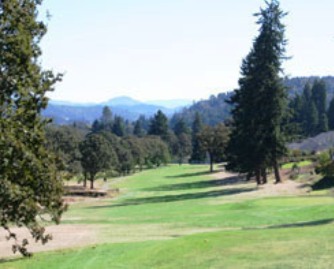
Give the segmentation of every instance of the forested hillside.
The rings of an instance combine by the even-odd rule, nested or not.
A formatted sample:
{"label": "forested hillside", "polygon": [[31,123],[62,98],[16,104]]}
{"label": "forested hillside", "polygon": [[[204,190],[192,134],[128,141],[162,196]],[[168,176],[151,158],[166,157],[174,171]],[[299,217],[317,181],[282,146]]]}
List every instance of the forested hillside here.
{"label": "forested hillside", "polygon": [[[171,120],[171,123],[175,122],[178,118],[182,118],[189,124],[193,122],[196,112],[200,113],[201,116],[204,123],[210,125],[215,125],[218,123],[226,121],[230,116],[231,105],[227,104],[226,101],[233,95],[233,91],[225,93],[221,93],[216,96],[212,96],[207,100],[203,100],[196,102],[192,106],[185,108],[180,112],[175,114],[174,115]],[[288,88],[288,94],[291,99],[297,95],[301,95],[307,83],[313,84],[315,80],[320,79],[320,77],[312,76],[310,77],[296,77],[288,79],[285,79],[284,83]],[[330,101],[334,96],[334,76],[321,77],[326,86],[327,98],[327,107]]]}

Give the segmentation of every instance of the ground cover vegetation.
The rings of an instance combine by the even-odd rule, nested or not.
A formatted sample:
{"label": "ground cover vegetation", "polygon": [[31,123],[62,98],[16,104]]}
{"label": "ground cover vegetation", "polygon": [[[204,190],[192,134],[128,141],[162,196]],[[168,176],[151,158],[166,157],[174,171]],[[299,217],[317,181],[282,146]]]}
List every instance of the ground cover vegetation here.
{"label": "ground cover vegetation", "polygon": [[[0,262],[0,268],[85,268],[180,268],[185,267],[202,268],[328,268],[333,262],[333,225],[334,213],[332,209],[334,201],[330,192],[314,191],[310,193],[304,192],[297,194],[271,193],[277,186],[267,190],[258,188],[255,182],[247,182],[232,174],[220,173],[214,174],[208,173],[206,165],[172,165],[153,170],[148,170],[120,179],[116,178],[108,180],[110,188],[118,188],[122,191],[118,197],[111,199],[93,199],[73,204],[65,214],[61,228],[63,233],[73,226],[77,230],[63,236],[62,241],[67,237],[76,238],[76,233],[83,230],[87,232],[87,240],[81,245],[73,245],[68,249],[38,254],[31,259],[18,259]],[[92,232],[96,240],[92,241],[90,236]]]}

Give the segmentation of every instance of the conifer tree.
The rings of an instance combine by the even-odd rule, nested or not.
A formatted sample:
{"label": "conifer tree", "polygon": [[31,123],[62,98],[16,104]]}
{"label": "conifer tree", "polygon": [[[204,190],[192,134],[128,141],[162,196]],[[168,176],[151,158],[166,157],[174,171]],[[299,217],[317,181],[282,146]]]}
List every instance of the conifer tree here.
{"label": "conifer tree", "polygon": [[13,225],[27,227],[35,241],[47,242],[50,238],[45,232],[40,218],[41,214],[48,215],[52,221],[59,223],[61,215],[65,208],[62,198],[63,190],[62,182],[57,173],[54,158],[46,148],[45,127],[48,121],[41,117],[41,111],[46,108],[48,101],[46,93],[53,90],[54,84],[60,80],[60,75],[55,75],[50,71],[44,71],[39,64],[41,52],[39,44],[47,29],[45,24],[38,20],[38,6],[43,2],[40,0],[6,0],[0,2],[0,116],[0,226],[9,231],[9,238],[15,240],[13,247],[14,252],[18,251],[24,255],[30,255],[27,249],[28,240],[24,239],[21,244],[15,233],[11,232],[9,227]]}
{"label": "conifer tree", "polygon": [[151,135],[155,135],[159,136],[163,139],[167,139],[166,138],[168,134],[168,120],[165,114],[160,110],[158,110],[158,111],[154,116],[150,123],[148,134]]}
{"label": "conifer tree", "polygon": [[[273,167],[275,173],[276,183],[281,181],[278,166],[278,159],[285,154],[286,150],[285,143],[285,136],[282,130],[282,125],[286,112],[287,97],[286,90],[280,77],[282,69],[282,63],[285,58],[285,26],[281,23],[281,19],[286,15],[280,8],[279,2],[276,0],[266,2],[266,9],[261,9],[259,13],[255,15],[259,18],[257,23],[260,25],[259,34],[254,41],[251,51],[243,61],[241,69],[241,73],[242,77],[239,81],[239,88],[229,102],[235,106],[232,111],[233,119],[233,128],[229,150],[230,159],[229,167],[242,172],[246,172],[250,174],[255,174],[258,183],[265,183],[266,179],[266,171],[269,167]],[[260,179],[262,174],[262,182]]]}
{"label": "conifer tree", "polygon": [[329,108],[327,113],[328,121],[329,128],[330,130],[334,130],[334,97],[330,102]]}
{"label": "conifer tree", "polygon": [[116,116],[114,120],[114,122],[112,128],[112,132],[116,135],[121,137],[126,135],[125,129],[125,125],[124,120],[122,117],[118,116]]}
{"label": "conifer tree", "polygon": [[197,112],[196,111],[194,122],[193,120],[192,129],[192,154],[190,160],[190,162],[196,162],[194,163],[200,162],[204,162],[206,158],[206,152],[200,147],[200,143],[198,135],[203,129],[204,126],[203,125],[200,114]]}

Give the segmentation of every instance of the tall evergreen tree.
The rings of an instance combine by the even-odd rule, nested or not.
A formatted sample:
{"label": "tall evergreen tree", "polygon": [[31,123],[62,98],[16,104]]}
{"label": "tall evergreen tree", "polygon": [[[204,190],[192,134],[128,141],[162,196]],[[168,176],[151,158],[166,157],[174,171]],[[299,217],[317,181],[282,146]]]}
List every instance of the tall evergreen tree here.
{"label": "tall evergreen tree", "polygon": [[[278,167],[278,159],[285,154],[286,151],[284,134],[282,130],[282,125],[286,111],[287,97],[286,90],[280,77],[280,73],[282,70],[282,62],[285,58],[285,26],[281,23],[281,19],[286,15],[280,8],[279,2],[276,0],[266,2],[266,8],[261,10],[256,16],[259,18],[257,23],[260,25],[259,34],[254,41],[252,50],[243,61],[241,69],[242,78],[238,81],[240,87],[230,101],[235,106],[232,111],[233,119],[233,129],[229,148],[230,156],[230,160],[229,167],[242,172],[253,173],[256,175],[258,183],[265,183],[266,179],[266,170],[270,167],[274,167],[276,182],[280,182],[281,179]],[[261,174],[263,179],[260,180]]]}
{"label": "tall evergreen tree", "polygon": [[190,160],[190,162],[196,162],[194,163],[200,162],[204,162],[206,158],[206,152],[200,147],[200,143],[198,135],[203,129],[204,126],[203,125],[200,114],[197,112],[196,111],[194,122],[193,120],[192,129],[192,154]]}
{"label": "tall evergreen tree", "polygon": [[326,114],[326,104],[327,98],[326,85],[324,81],[322,80],[315,80],[312,87],[312,98],[315,103],[319,115],[319,119],[325,112]]}
{"label": "tall evergreen tree", "polygon": [[330,130],[334,130],[334,97],[330,102],[329,108],[327,113],[328,121],[329,128]]}
{"label": "tall evergreen tree", "polygon": [[103,109],[102,114],[100,121],[101,129],[104,130],[108,131],[112,131],[113,125],[113,120],[112,113],[109,107],[107,106],[106,105]]}
{"label": "tall evergreen tree", "polygon": [[125,129],[125,125],[124,120],[122,117],[118,116],[116,116],[114,120],[114,122],[112,128],[112,132],[116,135],[121,137],[126,135]]}
{"label": "tall evergreen tree", "polygon": [[57,174],[54,159],[51,153],[45,148],[46,142],[44,129],[48,121],[42,118],[41,111],[46,108],[48,101],[46,93],[53,90],[54,83],[60,80],[60,76],[56,76],[50,71],[44,71],[40,65],[41,50],[39,44],[46,31],[46,25],[38,19],[38,8],[42,0],[10,0],[0,2],[0,115],[0,226],[9,232],[9,239],[14,239],[13,252],[19,251],[22,255],[30,255],[26,248],[28,242],[25,238],[20,245],[17,235],[8,228],[13,225],[27,227],[35,241],[47,242],[50,236],[45,234],[45,230],[39,216],[44,215],[49,215],[51,220],[58,223],[64,208],[62,197],[63,191],[62,182]]}
{"label": "tall evergreen tree", "polygon": [[151,135],[155,135],[159,136],[163,139],[165,139],[168,133],[168,120],[165,114],[160,110],[158,110],[158,111],[154,116],[150,123],[148,134]]}
{"label": "tall evergreen tree", "polygon": [[133,134],[136,136],[141,137],[143,137],[145,134],[145,132],[143,128],[142,123],[140,120],[138,120],[135,122]]}
{"label": "tall evergreen tree", "polygon": [[190,132],[189,128],[188,127],[185,122],[185,121],[182,117],[178,119],[174,126],[173,130],[175,134],[176,135],[178,136],[184,133],[185,134],[189,134]]}

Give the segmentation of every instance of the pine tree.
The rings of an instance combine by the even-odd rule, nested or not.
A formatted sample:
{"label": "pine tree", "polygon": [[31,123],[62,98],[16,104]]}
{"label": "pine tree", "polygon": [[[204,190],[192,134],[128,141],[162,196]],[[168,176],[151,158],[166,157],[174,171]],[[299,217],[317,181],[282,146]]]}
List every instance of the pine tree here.
{"label": "pine tree", "polygon": [[42,0],[10,0],[0,2],[0,131],[0,226],[9,231],[9,238],[15,240],[13,251],[18,251],[24,255],[30,255],[26,247],[29,243],[25,238],[20,245],[15,233],[11,232],[9,226],[15,225],[20,227],[24,226],[28,228],[34,240],[46,243],[51,237],[46,235],[39,216],[48,214],[53,222],[59,223],[61,215],[65,208],[62,199],[63,189],[62,182],[57,173],[54,158],[46,148],[45,127],[48,122],[42,118],[41,111],[46,108],[48,101],[46,93],[53,90],[53,85],[62,78],[49,71],[44,71],[39,64],[41,53],[39,44],[46,31],[46,25],[38,19],[38,8]]}
{"label": "pine tree", "polygon": [[142,124],[140,120],[138,120],[135,122],[133,134],[138,137],[143,137],[145,134],[145,132],[142,126]]}
{"label": "pine tree", "polygon": [[330,102],[329,108],[327,113],[328,121],[329,128],[330,130],[334,130],[334,97]]}
{"label": "pine tree", "polygon": [[102,114],[100,121],[101,129],[107,131],[112,131],[113,125],[113,120],[112,113],[109,107],[107,106],[106,105],[103,109]]}
{"label": "pine tree", "polygon": [[114,122],[112,128],[112,132],[116,135],[121,137],[126,135],[125,130],[125,126],[124,119],[122,117],[118,116],[116,116],[114,120]]}
{"label": "pine tree", "polygon": [[194,122],[193,120],[192,129],[192,154],[190,159],[190,163],[191,162],[197,163],[204,162],[206,158],[206,153],[200,146],[200,144],[198,134],[202,131],[204,126],[203,125],[200,115],[198,112],[196,112]]}
{"label": "pine tree", "polygon": [[166,137],[168,134],[168,120],[165,114],[160,110],[158,110],[158,111],[154,116],[150,123],[148,134],[151,135],[156,135],[161,137],[162,139],[166,139]]}
{"label": "pine tree", "polygon": [[243,61],[241,69],[242,78],[239,81],[239,88],[229,102],[235,106],[232,111],[233,119],[233,128],[229,150],[229,154],[230,158],[229,167],[241,172],[245,172],[256,175],[258,183],[261,183],[260,176],[263,178],[262,182],[265,183],[266,179],[266,170],[270,167],[274,167],[276,182],[281,182],[278,166],[278,159],[285,154],[286,150],[285,143],[285,136],[282,130],[282,125],[286,112],[287,97],[286,90],[280,77],[280,73],[282,70],[282,62],[285,58],[285,49],[286,41],[284,36],[285,26],[281,23],[281,19],[286,15],[280,8],[279,1],[273,0],[266,3],[266,8],[261,10],[256,16],[259,18],[257,23],[260,25],[259,34],[254,41],[252,50]]}
{"label": "pine tree", "polygon": [[175,134],[176,135],[178,136],[184,133],[189,135],[190,131],[188,127],[185,122],[184,118],[182,118],[182,117],[178,119],[174,126],[173,130]]}

